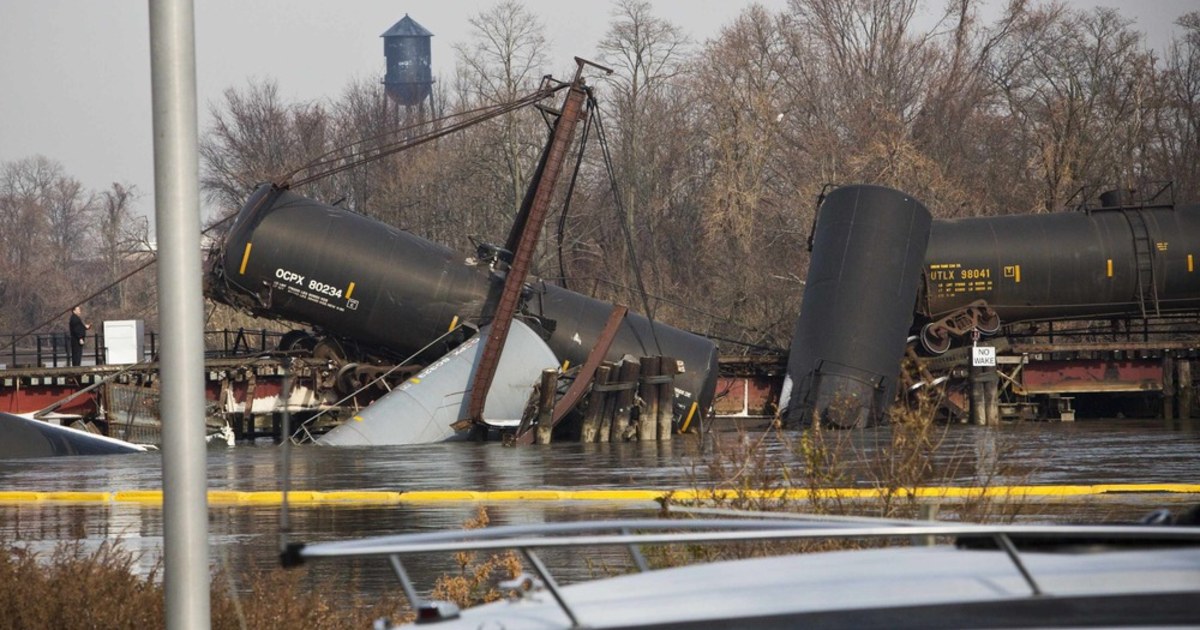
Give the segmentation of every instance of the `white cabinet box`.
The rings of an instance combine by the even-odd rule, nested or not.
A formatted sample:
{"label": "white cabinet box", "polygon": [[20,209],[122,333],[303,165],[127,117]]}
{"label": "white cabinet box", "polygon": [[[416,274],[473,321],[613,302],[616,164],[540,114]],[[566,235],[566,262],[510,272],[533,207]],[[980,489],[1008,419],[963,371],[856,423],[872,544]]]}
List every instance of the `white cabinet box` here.
{"label": "white cabinet box", "polygon": [[103,322],[103,333],[107,364],[132,364],[142,362],[144,355],[144,320],[113,320]]}

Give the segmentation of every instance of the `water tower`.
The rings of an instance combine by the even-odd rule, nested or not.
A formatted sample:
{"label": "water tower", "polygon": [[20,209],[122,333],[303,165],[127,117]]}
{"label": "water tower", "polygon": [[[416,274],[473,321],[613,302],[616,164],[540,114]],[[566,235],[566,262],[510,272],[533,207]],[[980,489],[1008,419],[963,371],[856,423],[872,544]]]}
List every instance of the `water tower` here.
{"label": "water tower", "polygon": [[399,105],[409,108],[415,107],[420,108],[431,98],[432,77],[431,66],[431,38],[433,34],[413,20],[407,15],[380,36],[384,39],[384,50],[386,61],[386,73],[383,81],[387,94]]}

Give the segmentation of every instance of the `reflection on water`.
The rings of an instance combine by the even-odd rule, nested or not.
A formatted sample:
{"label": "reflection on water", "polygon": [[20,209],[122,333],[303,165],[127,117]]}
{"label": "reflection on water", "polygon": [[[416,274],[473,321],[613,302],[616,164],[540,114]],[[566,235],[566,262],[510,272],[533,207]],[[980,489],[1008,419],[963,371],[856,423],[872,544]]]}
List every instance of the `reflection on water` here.
{"label": "reflection on water", "polygon": [[[723,432],[702,443],[694,438],[678,438],[669,443],[564,444],[510,448],[495,444],[458,443],[408,447],[351,448],[299,447],[292,450],[292,490],[374,490],[632,488],[661,490],[710,486],[729,471],[717,474],[707,465],[717,453],[737,452],[739,444],[760,444],[770,461],[800,462],[792,453],[795,434],[784,436]],[[954,425],[935,437],[942,442],[930,466],[938,477],[960,485],[975,485],[989,479],[998,484],[1193,483],[1200,481],[1200,435],[1168,431],[1160,423],[1124,420],[1006,426],[998,430]],[[61,541],[81,540],[89,547],[114,538],[141,556],[138,566],[146,571],[157,562],[162,543],[162,508],[132,504],[44,504],[0,505],[0,540],[46,551]],[[310,542],[458,527],[478,509],[474,503],[409,503],[383,506],[305,507],[290,512],[291,539]],[[0,490],[15,491],[160,489],[162,461],[157,453],[0,462]],[[213,562],[234,570],[275,566],[280,538],[278,506],[211,506],[210,545]],[[264,445],[211,448],[207,453],[209,488],[216,490],[281,490],[281,448]],[[487,505],[492,525],[653,514],[656,504],[522,501]],[[847,469],[855,484],[870,484],[877,475],[878,455],[889,443],[889,428],[840,433],[834,439],[857,460]],[[1088,511],[1066,513],[1052,502],[1026,509],[1032,517],[1093,519],[1196,497],[1151,497],[1088,501]],[[366,590],[394,589],[394,580],[383,562],[325,561],[314,568],[319,575],[336,579],[351,575]],[[550,555],[547,560],[569,577],[585,577],[596,570],[582,558]],[[416,580],[449,569],[447,559],[439,558],[413,570]]]}

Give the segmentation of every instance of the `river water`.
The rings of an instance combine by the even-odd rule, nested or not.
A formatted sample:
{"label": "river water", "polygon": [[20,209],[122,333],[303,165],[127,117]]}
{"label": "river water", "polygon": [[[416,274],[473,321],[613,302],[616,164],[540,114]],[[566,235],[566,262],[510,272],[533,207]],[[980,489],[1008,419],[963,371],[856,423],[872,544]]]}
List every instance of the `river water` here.
{"label": "river water", "polygon": [[[687,489],[776,478],[785,466],[793,477],[800,468],[796,433],[721,431],[704,438],[678,437],[669,443],[583,444],[507,447],[494,443],[452,443],[404,447],[348,448],[305,446],[290,449],[292,490],[384,490]],[[1167,429],[1161,421],[1122,420],[1016,424],[996,429],[957,425],[937,429],[933,439],[941,445],[927,458],[928,484],[977,485],[984,483],[1022,485],[1166,483],[1200,483],[1200,434]],[[140,557],[136,566],[147,571],[157,563],[162,546],[162,507],[120,503],[79,503],[36,502],[0,505],[0,540],[46,552],[65,541],[82,541],[86,548],[114,538]],[[311,542],[460,527],[480,507],[475,501],[379,505],[298,507],[289,511],[290,540]],[[161,454],[0,461],[0,491],[111,491],[161,488]],[[277,505],[209,506],[211,562],[239,572],[277,565],[281,508]],[[267,491],[283,489],[283,448],[269,444],[207,449],[208,484],[211,490]],[[484,506],[493,525],[652,514],[656,504],[584,501],[505,501]],[[1043,500],[1021,510],[1027,519],[1122,520],[1160,506],[1179,508],[1200,500],[1196,495],[1136,495],[1078,500],[1066,508]],[[839,470],[838,485],[872,486],[880,476],[881,453],[892,443],[887,427],[827,435],[825,446],[850,463]],[[321,579],[352,580],[367,593],[396,588],[389,569],[380,561],[323,560],[313,570]],[[417,580],[447,569],[437,559],[415,570]],[[581,578],[591,569],[576,558],[558,558]]]}

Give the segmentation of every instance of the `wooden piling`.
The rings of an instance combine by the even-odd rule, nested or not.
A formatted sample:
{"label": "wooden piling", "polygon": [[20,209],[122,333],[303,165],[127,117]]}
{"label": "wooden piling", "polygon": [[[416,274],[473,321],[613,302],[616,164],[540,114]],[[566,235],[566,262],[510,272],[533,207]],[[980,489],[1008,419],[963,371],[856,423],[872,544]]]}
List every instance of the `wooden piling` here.
{"label": "wooden piling", "polygon": [[983,384],[980,377],[981,368],[973,365],[969,369],[969,380],[970,402],[969,407],[971,420],[972,424],[979,425],[986,425],[986,415],[983,392]]}
{"label": "wooden piling", "polygon": [[644,357],[641,361],[641,376],[639,392],[644,404],[639,417],[637,436],[639,441],[653,441],[656,437],[656,428],[659,410],[659,400],[656,381],[661,369],[661,357]]}
{"label": "wooden piling", "polygon": [[1192,363],[1190,359],[1177,360],[1177,387],[1179,402],[1178,415],[1180,428],[1187,431],[1191,431],[1194,425],[1192,419],[1194,395],[1194,388],[1192,372]]}
{"label": "wooden piling", "polygon": [[1173,357],[1168,353],[1162,359],[1163,378],[1162,389],[1162,413],[1165,424],[1168,429],[1172,428],[1174,424],[1175,400],[1176,393],[1175,380],[1175,362]]}
{"label": "wooden piling", "polygon": [[992,426],[998,426],[1000,422],[999,391],[999,380],[994,367],[991,371],[993,378],[984,383],[985,391],[984,390],[987,417],[987,423]]}
{"label": "wooden piling", "polygon": [[257,376],[255,371],[251,369],[246,372],[247,384],[244,399],[244,408],[240,418],[243,424],[243,433],[248,431],[252,438],[258,434],[257,425],[252,411],[253,403],[255,397],[257,382]]}
{"label": "wooden piling", "polygon": [[629,440],[632,436],[629,425],[630,420],[636,398],[636,389],[641,370],[641,364],[637,359],[627,358],[620,366],[617,379],[622,388],[617,392],[610,440],[614,442]]}
{"label": "wooden piling", "polygon": [[601,426],[604,422],[603,416],[605,404],[608,395],[603,386],[608,384],[611,374],[611,367],[605,363],[597,368],[589,398],[588,406],[584,418],[581,431],[580,442],[591,443],[597,441]]}
{"label": "wooden piling", "polygon": [[600,430],[596,441],[607,442],[611,441],[611,431],[616,411],[616,401],[619,393],[617,389],[617,380],[620,370],[615,362],[606,362],[602,364],[609,369],[607,382],[601,386],[605,393],[603,409],[600,420]]}
{"label": "wooden piling", "polygon": [[553,413],[555,403],[557,384],[557,368],[545,368],[542,373],[539,404],[538,409],[538,423],[536,431],[536,444],[549,444],[551,440]]}
{"label": "wooden piling", "polygon": [[658,408],[657,437],[659,441],[670,441],[673,432],[674,410],[674,377],[677,371],[677,364],[674,358],[661,356],[660,371],[661,381],[658,386]]}
{"label": "wooden piling", "polygon": [[970,416],[973,423],[982,426],[999,424],[998,375],[994,367],[982,366],[971,366],[969,371],[970,379]]}
{"label": "wooden piling", "polygon": [[[229,402],[233,399],[231,388],[231,384],[226,376],[220,379],[220,388],[217,397],[219,408],[227,420],[233,415],[234,420],[230,423],[234,431],[236,440],[241,440],[245,438],[243,426],[239,418],[230,413],[228,407]],[[131,439],[128,435],[122,435],[118,436],[113,434],[110,427],[110,437],[119,437],[128,441]],[[105,387],[106,392],[110,389],[107,383]],[[109,427],[116,426],[111,421]],[[107,400],[112,401],[111,396]]]}

